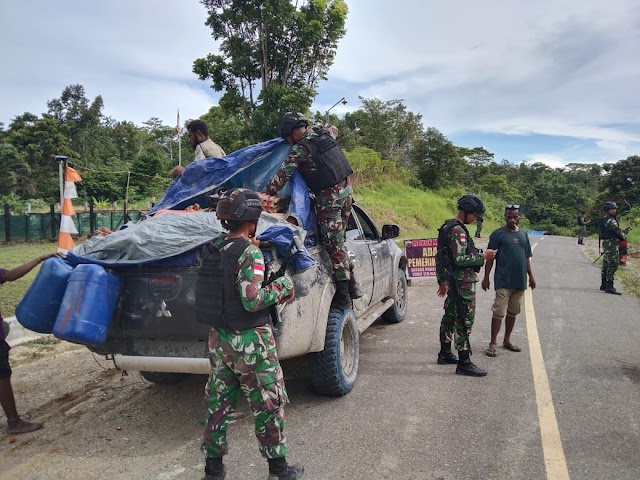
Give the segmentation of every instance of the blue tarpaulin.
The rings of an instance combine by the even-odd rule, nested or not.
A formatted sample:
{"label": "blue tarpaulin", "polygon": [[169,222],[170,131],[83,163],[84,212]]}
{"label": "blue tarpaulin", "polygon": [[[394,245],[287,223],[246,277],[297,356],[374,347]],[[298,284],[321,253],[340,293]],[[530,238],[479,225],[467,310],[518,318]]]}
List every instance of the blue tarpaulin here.
{"label": "blue tarpaulin", "polygon": [[316,263],[312,256],[306,250],[299,238],[295,236],[295,232],[293,228],[283,224],[278,224],[270,227],[262,233],[257,236],[258,240],[268,242],[276,246],[278,254],[284,257],[290,256],[290,263],[295,273],[300,273],[315,265]]}
{"label": "blue tarpaulin", "polygon": [[[269,141],[247,147],[233,152],[222,158],[208,158],[195,161],[188,165],[182,174],[174,180],[158,203],[149,211],[150,216],[163,209],[181,210],[197,202],[205,208],[208,204],[207,194],[220,186],[231,187],[242,187],[257,191],[262,190],[275,174],[288,153],[291,146],[281,139],[274,139]],[[297,171],[288,184],[278,193],[291,198],[288,214],[298,218],[303,228],[308,231],[315,230],[315,220],[311,207],[311,203],[306,183]]]}

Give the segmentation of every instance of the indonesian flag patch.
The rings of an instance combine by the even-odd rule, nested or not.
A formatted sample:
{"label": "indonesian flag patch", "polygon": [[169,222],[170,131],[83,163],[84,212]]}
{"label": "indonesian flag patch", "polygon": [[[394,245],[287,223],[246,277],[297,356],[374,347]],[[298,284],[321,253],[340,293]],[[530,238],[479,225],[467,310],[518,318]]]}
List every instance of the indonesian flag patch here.
{"label": "indonesian flag patch", "polygon": [[461,233],[460,236],[460,241],[463,243],[467,242],[466,241],[466,233]]}
{"label": "indonesian flag patch", "polygon": [[257,258],[254,262],[254,275],[257,276],[264,276],[264,264],[262,260]]}

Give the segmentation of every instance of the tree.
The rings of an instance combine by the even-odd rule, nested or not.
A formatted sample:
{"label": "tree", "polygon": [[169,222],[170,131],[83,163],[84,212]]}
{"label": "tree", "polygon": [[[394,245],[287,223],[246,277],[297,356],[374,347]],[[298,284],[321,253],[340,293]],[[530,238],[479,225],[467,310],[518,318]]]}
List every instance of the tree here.
{"label": "tree", "polygon": [[429,127],[422,137],[416,144],[411,153],[413,165],[417,168],[419,178],[425,187],[435,189],[451,185],[461,185],[463,180],[462,174],[466,163],[459,153],[458,148],[445,136],[435,128]]}
{"label": "tree", "polygon": [[422,119],[421,115],[408,111],[402,100],[395,100],[383,101],[377,98],[369,99],[359,97],[362,102],[362,108],[354,112],[346,114],[344,122],[348,128],[352,130],[359,129],[359,144],[368,147],[380,153],[383,158],[393,160],[400,166],[408,167],[411,163],[410,152],[423,135]]}
{"label": "tree", "polygon": [[211,28],[213,40],[220,41],[219,54],[210,54],[194,61],[193,71],[202,80],[210,80],[212,88],[218,92],[225,92],[220,100],[220,107],[229,114],[240,114],[257,141],[273,137],[277,120],[286,111],[308,111],[320,80],[325,79],[334,59],[338,42],[345,34],[344,26],[348,10],[344,0],[311,0],[303,2],[299,5],[289,0],[265,0],[258,2],[248,2],[244,0],[201,0],[209,15],[205,24]]}
{"label": "tree", "polygon": [[611,164],[605,164],[603,167],[606,173],[602,183],[601,199],[616,201],[620,208],[620,212],[624,213],[632,208],[640,206],[640,156],[635,155]]}

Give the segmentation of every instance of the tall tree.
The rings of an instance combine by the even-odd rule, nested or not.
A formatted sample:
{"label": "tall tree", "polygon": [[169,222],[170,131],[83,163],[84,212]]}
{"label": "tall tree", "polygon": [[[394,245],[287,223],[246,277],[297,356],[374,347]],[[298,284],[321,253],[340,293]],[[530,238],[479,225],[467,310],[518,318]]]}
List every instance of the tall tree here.
{"label": "tall tree", "polygon": [[257,141],[274,137],[277,120],[286,110],[308,111],[320,80],[325,79],[334,59],[338,42],[345,34],[344,26],[348,10],[344,0],[310,0],[301,2],[288,0],[264,0],[256,2],[242,0],[201,0],[209,15],[205,24],[211,28],[213,40],[220,41],[218,54],[210,54],[203,58],[195,60],[193,70],[201,80],[210,80],[215,91],[224,92],[219,105],[230,114],[240,113]]}
{"label": "tall tree", "polygon": [[466,163],[460,155],[458,148],[444,135],[433,127],[429,127],[412,151],[412,161],[418,172],[419,177],[423,185],[428,188],[439,188],[451,185],[463,185],[464,178],[463,173]]}

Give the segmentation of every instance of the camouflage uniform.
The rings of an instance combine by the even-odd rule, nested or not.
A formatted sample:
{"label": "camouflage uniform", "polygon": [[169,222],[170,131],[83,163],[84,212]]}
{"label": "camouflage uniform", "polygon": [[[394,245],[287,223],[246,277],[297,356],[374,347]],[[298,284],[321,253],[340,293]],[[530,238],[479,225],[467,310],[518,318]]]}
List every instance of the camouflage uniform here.
{"label": "camouflage uniform", "polygon": [[[226,429],[233,416],[241,389],[247,399],[253,413],[256,436],[260,444],[260,452],[267,459],[284,457],[287,452],[284,431],[284,406],[288,400],[271,325],[266,324],[259,327],[236,331],[217,327],[211,327],[208,341],[212,371],[205,390],[208,405],[202,449],[207,457],[221,457],[228,452]],[[249,311],[261,310],[277,303],[291,294],[293,287],[291,280],[283,276],[263,288],[264,272],[264,258],[259,248],[251,243],[240,256],[237,263],[237,284],[243,306]],[[217,246],[223,249],[227,239],[222,234],[217,240]]]}
{"label": "camouflage uniform", "polygon": [[460,221],[456,220],[457,224],[449,230],[449,242],[455,267],[452,273],[456,288],[452,288],[450,275],[442,265],[436,264],[436,274],[439,286],[448,283],[449,287],[444,305],[445,312],[441,320],[440,333],[440,343],[449,343],[455,341],[455,346],[458,351],[463,351],[469,349],[468,335],[473,326],[475,315],[475,304],[477,275],[473,267],[482,266],[484,262],[483,253],[468,253],[469,243],[469,233]]}
{"label": "camouflage uniform", "polygon": [[578,217],[577,221],[578,227],[578,244],[583,244],[584,237],[586,234],[586,222],[584,217],[581,213]]}
{"label": "camouflage uniform", "polygon": [[476,218],[476,227],[475,238],[481,238],[481,234],[483,226],[483,215],[479,214],[478,214]]}
{"label": "camouflage uniform", "polygon": [[[351,210],[352,200],[352,189],[348,177],[336,184],[315,194],[315,207],[321,235],[327,251],[331,259],[335,278],[338,282],[350,279],[347,249],[345,245],[345,234]],[[289,154],[273,178],[265,188],[266,192],[272,195],[276,194],[288,181],[295,171],[299,169],[304,178],[316,171],[316,164],[308,147],[300,142],[293,145]],[[303,138],[312,138],[318,136],[319,127],[309,127],[306,131]]]}
{"label": "camouflage uniform", "polygon": [[619,246],[620,240],[625,240],[626,236],[623,230],[621,230],[615,217],[607,215],[604,219],[603,230],[613,233],[614,237],[603,240],[602,244],[603,250],[603,260],[601,274],[603,281],[606,285],[612,286],[613,284],[615,273],[617,271],[619,263]]}

